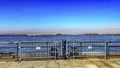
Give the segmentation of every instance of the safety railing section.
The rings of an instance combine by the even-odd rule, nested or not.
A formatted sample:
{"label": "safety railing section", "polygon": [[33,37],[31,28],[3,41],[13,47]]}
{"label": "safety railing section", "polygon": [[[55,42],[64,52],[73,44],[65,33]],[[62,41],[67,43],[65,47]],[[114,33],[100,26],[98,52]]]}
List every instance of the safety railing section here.
{"label": "safety railing section", "polygon": [[108,58],[116,57],[120,57],[120,42],[119,41],[113,42],[112,41],[107,43],[108,47],[107,48],[107,52]]}
{"label": "safety railing section", "polygon": [[115,42],[111,41],[106,41],[108,42],[100,41],[70,41],[68,42],[67,43],[67,47],[68,45],[67,52],[68,53],[67,56],[69,58],[74,58],[72,59],[77,58],[83,58],[84,57],[85,58],[90,57],[94,57],[105,58],[106,59],[112,57],[118,57],[116,56],[120,57],[120,41],[113,41]]}
{"label": "safety railing section", "polygon": [[39,59],[56,59],[54,60],[59,59],[61,59],[63,57],[62,53],[63,55],[62,48],[62,42],[0,42],[0,60],[8,59],[6,60],[14,59],[18,61],[24,60]]}
{"label": "safety railing section", "polygon": [[84,58],[95,57],[104,58],[106,59],[114,57],[120,57],[120,41],[70,41],[62,40],[64,41],[54,42],[0,42],[0,60],[7,59],[13,59],[19,61],[28,59],[29,60],[34,59],[32,60],[39,59],[67,59]]}
{"label": "safety railing section", "polygon": [[68,42],[68,57],[77,58],[82,58],[85,57],[83,58],[88,57],[104,57],[105,51],[105,46],[104,42],[82,42],[76,41],[74,42]]}
{"label": "safety railing section", "polygon": [[13,60],[18,60],[19,57],[18,56],[19,49],[18,46],[18,42],[0,42],[0,60],[11,59],[9,60],[15,59]]}
{"label": "safety railing section", "polygon": [[19,45],[20,53],[20,60],[25,59],[60,59],[62,56],[62,43],[60,42],[21,42],[20,47]]}

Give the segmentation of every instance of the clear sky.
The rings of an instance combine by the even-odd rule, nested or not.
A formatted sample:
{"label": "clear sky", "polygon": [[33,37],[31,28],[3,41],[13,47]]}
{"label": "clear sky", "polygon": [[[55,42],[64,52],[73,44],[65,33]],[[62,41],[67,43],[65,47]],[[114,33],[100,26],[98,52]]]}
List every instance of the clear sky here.
{"label": "clear sky", "polygon": [[53,34],[57,33],[68,34],[95,33],[120,33],[120,0],[0,0],[0,34],[14,33],[19,34],[23,33],[32,34]]}

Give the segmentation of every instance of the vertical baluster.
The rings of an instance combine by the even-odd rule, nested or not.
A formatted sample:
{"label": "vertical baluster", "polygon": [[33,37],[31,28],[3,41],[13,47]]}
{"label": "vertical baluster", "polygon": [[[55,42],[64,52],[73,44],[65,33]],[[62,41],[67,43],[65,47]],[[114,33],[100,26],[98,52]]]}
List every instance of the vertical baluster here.
{"label": "vertical baluster", "polygon": [[82,48],[83,44],[84,43],[80,42],[80,58],[82,55]]}
{"label": "vertical baluster", "polygon": [[72,46],[73,48],[73,60],[74,58],[74,49],[75,51],[74,46],[74,42]]}
{"label": "vertical baluster", "polygon": [[22,51],[21,42],[19,45],[20,55],[19,62],[21,62],[22,58]]}
{"label": "vertical baluster", "polygon": [[17,62],[19,59],[19,43],[16,43],[17,47]]}
{"label": "vertical baluster", "polygon": [[57,51],[56,46],[56,41],[55,44],[55,63],[56,61],[56,57],[57,59],[56,52],[57,54],[56,49]]}
{"label": "vertical baluster", "polygon": [[104,58],[107,59],[108,54],[107,45],[108,47],[108,42],[105,42],[105,53]]}

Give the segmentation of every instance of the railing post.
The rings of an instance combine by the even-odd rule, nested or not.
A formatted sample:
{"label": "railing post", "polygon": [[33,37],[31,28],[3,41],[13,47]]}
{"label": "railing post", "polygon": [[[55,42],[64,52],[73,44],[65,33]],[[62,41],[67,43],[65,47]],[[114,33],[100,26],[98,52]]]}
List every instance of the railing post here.
{"label": "railing post", "polygon": [[55,63],[57,58],[56,52],[57,54],[56,49],[57,51],[56,45],[56,41],[55,44]]}
{"label": "railing post", "polygon": [[73,51],[73,60],[75,56],[75,51],[74,42],[72,45],[73,49],[72,53]]}
{"label": "railing post", "polygon": [[68,59],[66,57],[66,40],[62,40],[62,47],[63,51],[62,49],[63,54],[62,54],[64,59]]}
{"label": "railing post", "polygon": [[81,46],[83,46],[83,42],[80,42],[80,56],[82,59],[82,51],[83,47]]}
{"label": "railing post", "polygon": [[[21,48],[23,47],[19,46],[20,53],[19,62],[21,62],[22,58],[22,49]],[[21,44],[21,43],[20,42],[20,44]]]}
{"label": "railing post", "polygon": [[61,58],[62,56],[63,51],[62,48],[62,43],[60,43],[61,47]]}
{"label": "railing post", "polygon": [[47,58],[49,58],[49,50],[48,41],[47,44]]}
{"label": "railing post", "polygon": [[16,43],[17,47],[17,62],[19,59],[19,43]]}
{"label": "railing post", "polygon": [[108,42],[105,42],[105,53],[104,58],[107,59],[108,57],[108,49],[107,45],[108,47]]}

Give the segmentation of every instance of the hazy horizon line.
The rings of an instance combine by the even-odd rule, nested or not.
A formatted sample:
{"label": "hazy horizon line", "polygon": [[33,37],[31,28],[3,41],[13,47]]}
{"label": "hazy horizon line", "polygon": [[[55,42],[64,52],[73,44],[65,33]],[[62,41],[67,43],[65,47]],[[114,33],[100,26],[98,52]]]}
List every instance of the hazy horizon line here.
{"label": "hazy horizon line", "polygon": [[3,33],[5,34],[0,34],[1,35],[85,35],[89,34],[87,35],[91,34],[95,35],[94,34],[98,35],[97,34],[99,35],[102,34],[120,34],[120,33],[85,33],[73,34],[72,33],[70,34],[56,33],[57,34],[33,34],[21,33]]}

